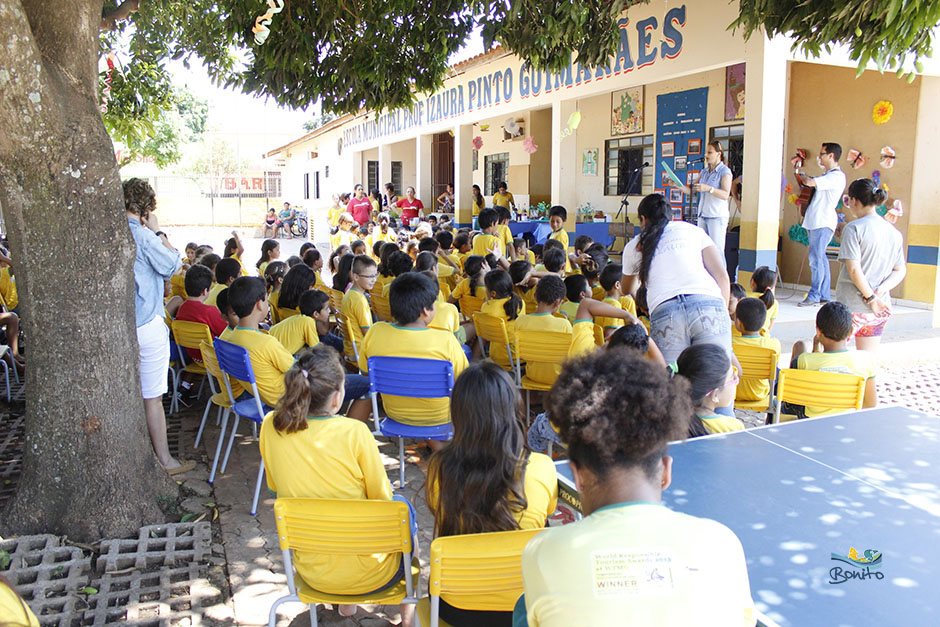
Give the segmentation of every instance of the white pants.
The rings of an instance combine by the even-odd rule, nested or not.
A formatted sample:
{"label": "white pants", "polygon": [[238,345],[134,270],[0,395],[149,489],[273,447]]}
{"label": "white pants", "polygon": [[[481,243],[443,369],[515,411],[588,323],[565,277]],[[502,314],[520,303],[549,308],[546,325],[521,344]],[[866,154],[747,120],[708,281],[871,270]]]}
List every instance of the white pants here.
{"label": "white pants", "polygon": [[151,399],[161,397],[168,391],[168,374],[170,350],[169,341],[169,330],[161,316],[156,316],[148,322],[137,328],[137,336],[139,345],[140,365],[140,375],[142,394],[143,399]]}
{"label": "white pants", "polygon": [[725,242],[729,220],[729,217],[708,217],[698,216],[698,226],[703,229],[714,242],[719,251],[723,265],[725,262]]}

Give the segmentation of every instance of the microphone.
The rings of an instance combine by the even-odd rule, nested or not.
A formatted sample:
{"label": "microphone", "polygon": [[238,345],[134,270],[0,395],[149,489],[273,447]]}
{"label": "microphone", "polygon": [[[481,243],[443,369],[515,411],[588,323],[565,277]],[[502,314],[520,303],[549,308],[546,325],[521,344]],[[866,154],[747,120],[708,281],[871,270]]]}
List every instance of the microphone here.
{"label": "microphone", "polygon": [[648,162],[644,162],[641,166],[638,167],[633,170],[634,173],[639,171],[643,169],[644,168],[649,167],[650,164]]}
{"label": "microphone", "polygon": [[686,162],[690,164],[702,162],[706,161],[704,157],[699,157],[701,158],[691,159]]}

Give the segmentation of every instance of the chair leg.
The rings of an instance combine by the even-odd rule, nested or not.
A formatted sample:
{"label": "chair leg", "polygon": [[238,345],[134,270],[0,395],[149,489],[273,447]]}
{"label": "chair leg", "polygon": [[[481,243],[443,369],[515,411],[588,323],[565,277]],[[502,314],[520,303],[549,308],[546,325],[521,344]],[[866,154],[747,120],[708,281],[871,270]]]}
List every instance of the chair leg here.
{"label": "chair leg", "polygon": [[[6,386],[6,397],[8,405],[11,401],[11,392],[9,372],[9,367],[5,361],[0,360],[0,364],[3,367]],[[15,365],[14,370],[15,372]]]}
{"label": "chair leg", "polygon": [[233,425],[233,427],[229,441],[225,455],[223,459],[222,466],[220,472],[224,473],[225,471],[230,454],[233,444],[239,421],[240,416],[239,418],[238,414],[234,414],[235,418]]}
{"label": "chair leg", "polygon": [[259,465],[259,467],[250,514],[253,516],[256,515],[259,497],[265,470],[263,459]]}
{"label": "chair leg", "polygon": [[220,424],[223,408],[222,406],[219,406],[217,410],[216,420],[215,423],[217,427]]}
{"label": "chair leg", "polygon": [[214,457],[209,479],[208,483],[213,484],[217,469],[223,444],[225,437],[225,433],[228,420],[229,410],[227,407],[223,413],[219,438]]}
{"label": "chair leg", "polygon": [[404,447],[404,439],[401,437],[399,437],[400,468],[400,482],[399,489],[403,489],[405,482],[405,470]]}
{"label": "chair leg", "polygon": [[311,627],[317,627],[318,623],[317,614],[317,609],[316,611],[317,605],[312,603],[309,604],[310,612],[310,621]]}
{"label": "chair leg", "polygon": [[211,397],[207,402],[197,434],[194,445],[194,448],[198,448],[205,426],[208,414],[210,409],[212,405]]}
{"label": "chair leg", "polygon": [[526,389],[526,405],[525,422],[527,428],[530,423],[530,390]]}

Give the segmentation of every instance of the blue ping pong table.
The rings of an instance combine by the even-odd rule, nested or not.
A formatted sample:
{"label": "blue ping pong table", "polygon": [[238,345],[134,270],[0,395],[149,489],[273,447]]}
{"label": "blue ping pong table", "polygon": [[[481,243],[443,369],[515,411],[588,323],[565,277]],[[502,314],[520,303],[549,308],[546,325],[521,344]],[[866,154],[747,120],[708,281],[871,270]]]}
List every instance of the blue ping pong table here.
{"label": "blue ping pong table", "polygon": [[[663,503],[677,511],[720,521],[735,532],[744,546],[753,600],[759,610],[782,626],[940,625],[940,418],[899,407],[881,407],[842,415],[797,421],[726,434],[708,436],[669,445],[674,460],[672,485],[663,494]],[[557,462],[561,498],[577,505],[577,496],[568,462]],[[859,560],[849,558],[853,547]]]}

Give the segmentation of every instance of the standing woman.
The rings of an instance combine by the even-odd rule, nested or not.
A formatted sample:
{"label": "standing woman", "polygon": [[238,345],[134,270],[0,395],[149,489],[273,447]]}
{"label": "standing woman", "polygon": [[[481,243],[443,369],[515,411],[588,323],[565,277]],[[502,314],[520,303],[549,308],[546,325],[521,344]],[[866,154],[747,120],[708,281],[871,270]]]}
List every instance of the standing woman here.
{"label": "standing woman", "polygon": [[855,214],[856,219],[846,225],[842,234],[839,258],[846,268],[839,275],[836,291],[836,299],[847,306],[852,313],[856,349],[875,351],[879,345],[884,328],[891,314],[890,290],[902,281],[906,273],[906,264],[903,253],[903,239],[900,232],[877,214],[876,207],[885,202],[887,195],[885,191],[877,187],[871,179],[862,178],[850,184],[843,204]]}
{"label": "standing woman", "polygon": [[667,363],[674,363],[683,349],[693,344],[712,343],[722,346],[736,365],[731,348],[731,326],[728,311],[730,285],[722,254],[703,229],[682,221],[672,221],[670,206],[662,195],[654,193],[645,197],[637,208],[643,231],[628,243],[623,252],[623,292],[635,297],[640,284],[647,288],[646,295],[651,324],[650,335],[662,352]]}
{"label": "standing woman", "polygon": [[475,231],[477,228],[477,219],[485,204],[485,200],[480,188],[479,185],[474,184],[472,187],[472,227]]}
{"label": "standing woman", "polygon": [[409,186],[406,190],[406,197],[398,200],[396,204],[401,213],[402,225],[407,227],[412,219],[424,217],[424,206],[422,202],[416,198],[416,193],[414,187]]}
{"label": "standing woman", "polygon": [[356,184],[354,188],[354,196],[349,200],[345,211],[350,214],[359,225],[366,225],[370,220],[372,207],[372,203],[364,194],[364,190],[362,184]]}
{"label": "standing woman", "polygon": [[181,266],[180,254],[171,245],[164,234],[157,235],[159,224],[153,212],[156,204],[154,191],[147,181],[135,177],[124,182],[123,189],[127,220],[136,245],[136,254],[134,268],[136,325],[139,347],[141,388],[148,430],[157,458],[170,475],[191,471],[196,464],[192,461],[181,463],[171,456],[168,445],[162,397],[167,391],[167,375],[169,364],[169,331],[164,321],[163,299],[164,284]]}
{"label": "standing woman", "polygon": [[[722,262],[724,266],[725,239],[729,220],[728,200],[731,194],[732,172],[723,161],[723,150],[719,142],[713,141],[707,145],[705,155],[705,167],[702,171],[698,182],[692,185],[692,189],[699,193],[698,216],[698,226],[706,231],[708,235],[715,243],[721,255]],[[693,191],[687,186],[681,186],[683,193],[690,195]]]}
{"label": "standing woman", "polygon": [[440,194],[437,198],[437,202],[440,210],[446,213],[449,213],[453,211],[454,203],[454,188],[451,183],[447,183],[446,186],[445,191]]}

